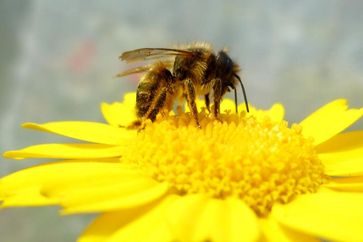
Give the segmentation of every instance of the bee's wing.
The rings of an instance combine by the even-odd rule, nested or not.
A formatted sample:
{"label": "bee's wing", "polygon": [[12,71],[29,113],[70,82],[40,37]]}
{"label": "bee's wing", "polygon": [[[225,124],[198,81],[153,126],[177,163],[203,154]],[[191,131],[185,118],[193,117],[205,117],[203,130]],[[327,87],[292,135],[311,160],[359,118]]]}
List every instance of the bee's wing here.
{"label": "bee's wing", "polygon": [[140,73],[147,71],[151,68],[151,65],[144,65],[146,66],[142,66],[129,69],[121,72],[116,75],[116,77],[122,77],[133,74]]}
{"label": "bee's wing", "polygon": [[[133,74],[145,72],[150,70],[154,65],[155,64],[148,64],[150,65],[141,66],[129,69],[121,72],[116,75],[116,77],[122,77]],[[173,64],[173,62],[171,61],[162,61],[164,62],[159,62],[166,68],[172,68]]]}
{"label": "bee's wing", "polygon": [[188,56],[193,55],[193,52],[185,50],[176,49],[162,48],[140,48],[142,49],[137,49],[129,51],[124,52],[121,54],[119,58],[127,62],[131,62],[138,61],[154,59],[170,56],[174,56],[181,55]]}

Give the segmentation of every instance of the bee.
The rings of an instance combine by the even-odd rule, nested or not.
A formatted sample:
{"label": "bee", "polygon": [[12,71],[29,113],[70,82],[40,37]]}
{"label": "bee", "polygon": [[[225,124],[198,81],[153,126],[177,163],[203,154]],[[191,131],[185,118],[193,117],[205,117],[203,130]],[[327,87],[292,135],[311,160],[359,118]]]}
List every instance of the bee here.
{"label": "bee", "polygon": [[242,82],[238,74],[240,70],[239,66],[233,62],[225,50],[220,50],[216,55],[213,51],[210,45],[206,43],[196,43],[178,49],[164,48],[145,48],[137,49],[125,52],[120,55],[120,59],[127,62],[143,61],[159,59],[160,60],[150,65],[142,66],[122,72],[117,76],[124,76],[135,73],[147,71],[142,78],[137,89],[136,106],[137,114],[138,118],[148,118],[153,121],[158,113],[163,109],[170,111],[175,100],[179,98],[184,98],[190,109],[197,126],[200,127],[196,103],[196,96],[204,96],[206,108],[210,113],[210,95],[213,94],[213,101],[214,105],[213,114],[217,119],[220,112],[220,104],[223,96],[232,89],[234,90],[236,112],[238,112],[237,105],[237,93],[236,86],[240,83],[244,97],[247,113],[249,111],[246,93]]}
{"label": "bee", "polygon": [[157,61],[150,65],[133,68],[118,74],[117,77],[120,77],[141,72],[146,72],[141,78],[138,85],[136,93],[136,114],[139,120],[132,123],[129,128],[137,127],[142,125],[141,120],[144,119],[150,119],[151,121],[155,121],[157,114],[163,112],[168,112],[171,110],[174,103],[177,92],[181,88],[177,88],[177,84],[174,77],[169,69],[170,69],[171,64],[167,62]]}

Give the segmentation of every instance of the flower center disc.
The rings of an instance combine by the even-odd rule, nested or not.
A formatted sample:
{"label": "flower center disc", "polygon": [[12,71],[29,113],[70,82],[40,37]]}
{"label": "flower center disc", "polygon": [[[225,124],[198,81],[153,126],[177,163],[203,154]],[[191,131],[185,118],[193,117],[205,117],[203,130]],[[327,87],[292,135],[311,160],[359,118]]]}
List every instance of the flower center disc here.
{"label": "flower center disc", "polygon": [[180,194],[206,193],[210,196],[221,199],[231,196],[238,197],[244,201],[260,216],[267,216],[275,202],[286,203],[292,200],[296,195],[315,192],[324,181],[323,167],[317,156],[311,141],[304,138],[301,133],[301,126],[295,125],[289,128],[286,122],[282,121],[278,123],[270,121],[267,117],[263,120],[258,120],[253,117],[247,117],[243,114],[221,114],[219,122],[202,112],[199,117],[202,128],[197,128],[189,114],[184,114],[163,118],[147,125],[145,129],[138,134],[136,140],[132,142],[123,156],[121,160],[135,164],[157,181],[166,182]]}

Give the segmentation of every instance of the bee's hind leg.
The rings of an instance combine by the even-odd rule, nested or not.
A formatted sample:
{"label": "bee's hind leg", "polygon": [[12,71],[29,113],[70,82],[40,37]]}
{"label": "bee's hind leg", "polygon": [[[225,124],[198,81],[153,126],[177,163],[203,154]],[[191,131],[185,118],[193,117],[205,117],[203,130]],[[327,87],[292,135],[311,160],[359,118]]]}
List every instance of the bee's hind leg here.
{"label": "bee's hind leg", "polygon": [[215,83],[213,87],[214,97],[214,102],[213,113],[215,118],[220,121],[219,117],[220,111],[220,105],[222,97],[222,83],[221,79],[216,79]]}
{"label": "bee's hind leg", "polygon": [[164,108],[166,100],[167,94],[167,87],[166,89],[165,87],[161,89],[155,98],[152,104],[149,108],[145,115],[145,118],[155,121],[157,114]]}
{"label": "bee's hind leg", "polygon": [[140,131],[144,129],[146,127],[145,120],[141,119],[137,119],[127,126],[125,127],[128,129],[132,130],[136,130]]}

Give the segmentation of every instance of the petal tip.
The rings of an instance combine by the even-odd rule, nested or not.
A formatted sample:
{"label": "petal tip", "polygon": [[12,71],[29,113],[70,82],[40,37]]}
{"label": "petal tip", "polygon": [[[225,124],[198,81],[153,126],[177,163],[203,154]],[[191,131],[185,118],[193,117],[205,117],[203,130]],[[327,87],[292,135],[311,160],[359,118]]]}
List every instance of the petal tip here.
{"label": "petal tip", "polygon": [[12,158],[12,151],[7,151],[3,153],[2,156],[5,158]]}
{"label": "petal tip", "polygon": [[345,107],[347,110],[348,106],[348,100],[343,98],[338,98],[340,99],[337,99],[331,102],[331,104],[333,104]]}
{"label": "petal tip", "polygon": [[104,102],[103,101],[100,105],[100,109],[103,114],[111,105],[111,104]]}
{"label": "petal tip", "polygon": [[20,127],[25,128],[31,128],[29,129],[34,128],[39,126],[39,125],[35,123],[31,122],[27,122],[20,125],[22,126]]}
{"label": "petal tip", "polygon": [[104,108],[108,107],[110,104],[105,102],[101,102],[100,106],[102,110],[102,108]]}
{"label": "petal tip", "polygon": [[2,155],[4,158],[11,159],[21,160],[25,158],[17,156],[20,154],[16,151],[7,151],[2,154]]}
{"label": "petal tip", "polygon": [[285,109],[283,104],[281,103],[276,103],[272,105],[271,110],[277,111],[281,113],[283,117],[285,113]]}

